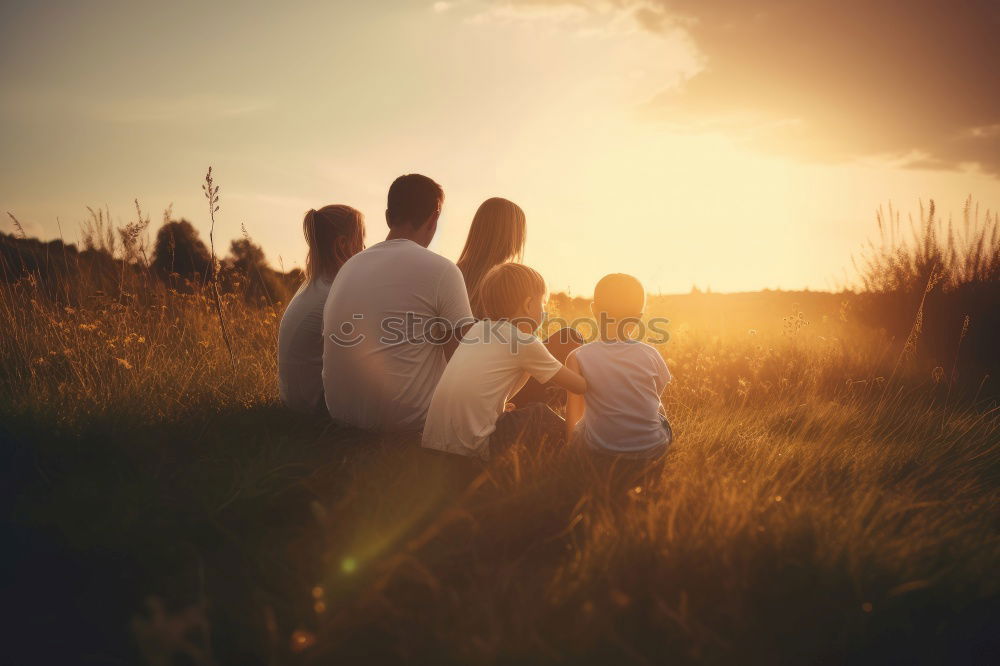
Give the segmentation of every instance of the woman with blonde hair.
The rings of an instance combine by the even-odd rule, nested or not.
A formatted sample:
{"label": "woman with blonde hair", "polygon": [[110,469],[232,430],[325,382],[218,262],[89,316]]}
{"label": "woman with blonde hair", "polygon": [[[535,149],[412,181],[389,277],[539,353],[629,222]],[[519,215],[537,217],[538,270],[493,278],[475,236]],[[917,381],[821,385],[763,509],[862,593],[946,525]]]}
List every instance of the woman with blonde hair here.
{"label": "woman with blonde hair", "polygon": [[303,229],[308,248],[305,270],[305,280],[286,308],[279,327],[278,346],[279,395],[285,405],[294,410],[307,413],[325,413],[322,374],[323,340],[323,311],[330,288],[339,270],[347,260],[364,249],[365,224],[363,214],[354,208],[344,205],[331,205],[305,213]]}
{"label": "woman with blonde hair", "polygon": [[497,265],[522,259],[526,238],[526,219],[523,210],[513,202],[497,196],[483,202],[479,207],[472,221],[468,237],[457,264],[464,277],[473,315],[477,318],[482,318],[483,312],[479,290],[484,276]]}
{"label": "woman with blonde hair", "polygon": [[[522,209],[512,201],[497,196],[483,201],[474,216],[466,243],[457,264],[464,277],[473,314],[478,319],[484,318],[485,310],[480,292],[484,276],[498,265],[514,261],[521,262],[526,240],[526,217]],[[555,406],[561,406],[566,400],[566,391],[549,383],[543,384],[531,377],[521,390],[510,401],[518,407],[535,402],[543,402]],[[546,348],[559,362],[565,362],[570,352],[584,343],[583,337],[574,329],[566,327],[553,332],[545,341]]]}

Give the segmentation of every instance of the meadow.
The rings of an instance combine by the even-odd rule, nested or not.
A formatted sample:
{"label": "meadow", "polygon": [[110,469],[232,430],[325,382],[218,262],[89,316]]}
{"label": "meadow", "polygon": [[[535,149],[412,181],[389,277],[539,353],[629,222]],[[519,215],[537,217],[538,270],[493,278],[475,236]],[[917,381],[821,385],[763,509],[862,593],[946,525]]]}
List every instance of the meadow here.
{"label": "meadow", "polygon": [[[526,441],[489,466],[422,452],[415,441],[348,430],[286,412],[277,402],[275,345],[283,298],[246,296],[253,275],[233,276],[221,294],[206,283],[152,279],[134,245],[119,249],[104,282],[69,263],[45,275],[38,260],[6,257],[0,292],[0,431],[7,459],[5,489],[9,537],[6,597],[13,602],[6,651],[19,663],[277,664],[348,663],[994,663],[998,660],[1000,432],[995,356],[998,268],[995,218],[987,216],[978,260],[968,251],[928,253],[924,220],[915,247],[875,246],[861,274],[887,280],[843,293],[778,292],[652,296],[647,315],[670,318],[670,340],[659,346],[675,377],[663,398],[678,439],[668,456],[645,469],[613,467],[569,447]],[[571,318],[586,314],[586,301],[559,294],[550,299],[550,314]],[[219,309],[228,327],[228,344],[220,332]]]}

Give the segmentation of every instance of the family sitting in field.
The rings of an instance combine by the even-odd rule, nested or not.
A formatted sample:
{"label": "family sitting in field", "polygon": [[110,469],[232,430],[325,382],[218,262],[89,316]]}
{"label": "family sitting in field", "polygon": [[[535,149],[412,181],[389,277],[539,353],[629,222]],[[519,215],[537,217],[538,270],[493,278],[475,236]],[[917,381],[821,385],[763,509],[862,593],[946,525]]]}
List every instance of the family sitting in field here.
{"label": "family sitting in field", "polygon": [[[595,452],[634,458],[654,458],[666,451],[673,437],[659,398],[671,375],[656,349],[632,336],[646,302],[640,281],[626,274],[609,274],[596,284],[592,306],[600,338],[587,344],[573,328],[560,329],[543,342],[535,336],[543,320],[547,289],[541,274],[519,262],[526,239],[525,214],[515,203],[501,198],[489,198],[478,209],[457,265],[427,248],[436,233],[444,197],[443,188],[426,176],[411,174],[397,178],[389,188],[386,215],[389,232],[386,240],[364,249],[364,216],[350,206],[334,205],[307,212],[303,227],[308,248],[304,283],[288,305],[280,324],[278,354],[280,399],[291,409],[312,413],[326,411],[336,423],[374,431],[422,431],[422,447],[488,460],[516,443],[575,441]],[[565,420],[553,409],[565,406]]]}

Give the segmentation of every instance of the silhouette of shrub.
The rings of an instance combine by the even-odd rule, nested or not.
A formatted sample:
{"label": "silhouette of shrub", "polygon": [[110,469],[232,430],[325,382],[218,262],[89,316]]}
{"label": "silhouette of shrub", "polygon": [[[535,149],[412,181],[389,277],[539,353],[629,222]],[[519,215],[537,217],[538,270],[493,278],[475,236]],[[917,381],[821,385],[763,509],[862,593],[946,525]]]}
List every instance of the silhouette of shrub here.
{"label": "silhouette of shrub", "polygon": [[168,221],[158,230],[154,246],[152,265],[153,271],[170,286],[183,290],[183,283],[177,278],[183,278],[193,283],[198,283],[206,279],[211,271],[211,254],[194,227],[188,220],[183,219],[175,221]]}

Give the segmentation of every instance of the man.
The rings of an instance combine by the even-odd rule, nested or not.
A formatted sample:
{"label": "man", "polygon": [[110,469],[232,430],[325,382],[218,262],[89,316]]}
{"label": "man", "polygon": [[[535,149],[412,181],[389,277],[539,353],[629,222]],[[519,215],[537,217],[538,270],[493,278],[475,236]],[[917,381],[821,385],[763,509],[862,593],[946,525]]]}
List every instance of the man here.
{"label": "man", "polygon": [[386,240],[355,255],[342,266],[329,293],[324,310],[323,380],[327,409],[334,420],[351,426],[378,431],[421,430],[431,398],[449,357],[464,329],[474,322],[462,274],[454,263],[427,249],[436,232],[444,195],[438,183],[423,175],[411,174],[398,177],[389,188],[386,220],[390,230]]}

